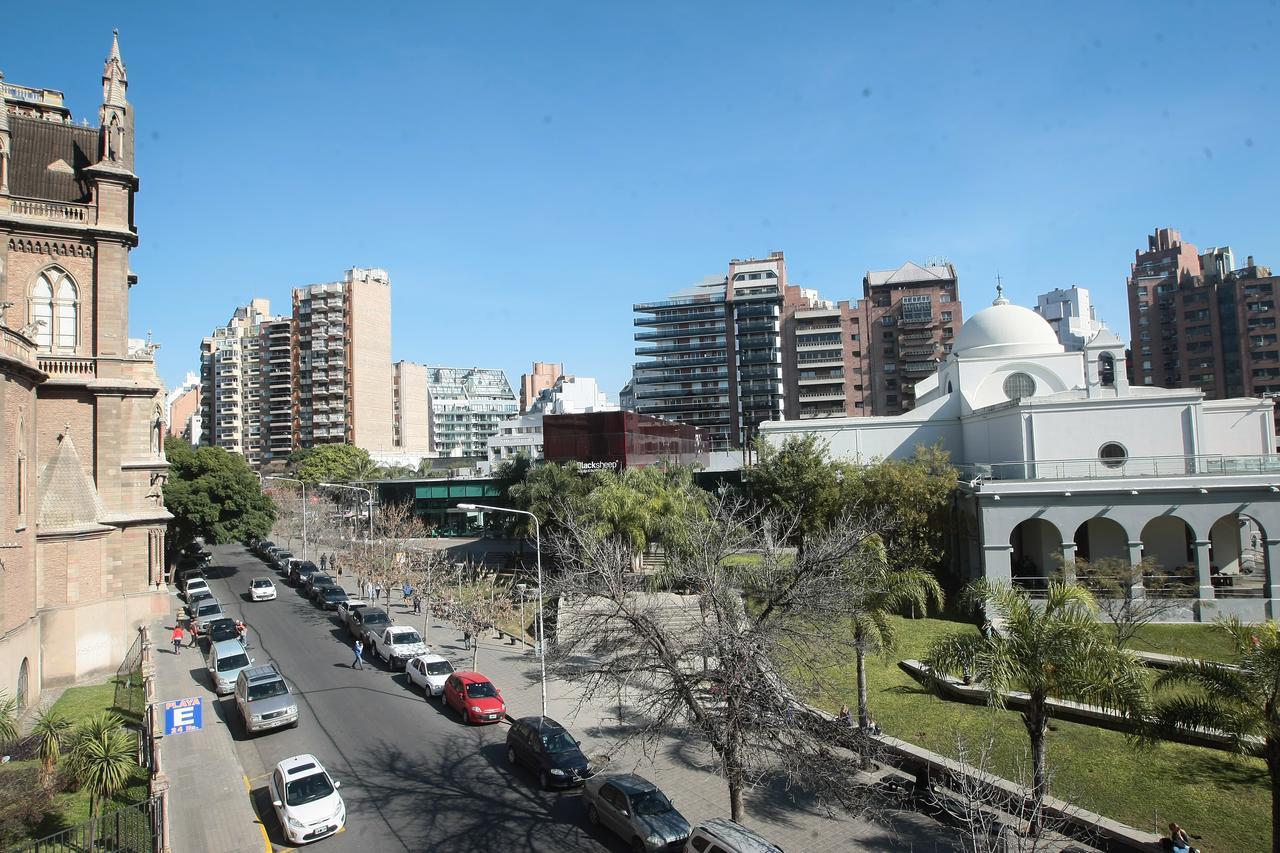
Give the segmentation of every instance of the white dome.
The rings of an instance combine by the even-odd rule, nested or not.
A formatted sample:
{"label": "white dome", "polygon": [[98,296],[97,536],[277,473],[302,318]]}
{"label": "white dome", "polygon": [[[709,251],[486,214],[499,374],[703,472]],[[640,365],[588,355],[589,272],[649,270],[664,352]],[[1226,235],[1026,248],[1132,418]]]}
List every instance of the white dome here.
{"label": "white dome", "polygon": [[969,318],[962,326],[955,340],[953,351],[958,357],[1007,357],[1041,355],[1065,351],[1049,323],[1035,311],[1011,303],[999,296],[994,304]]}

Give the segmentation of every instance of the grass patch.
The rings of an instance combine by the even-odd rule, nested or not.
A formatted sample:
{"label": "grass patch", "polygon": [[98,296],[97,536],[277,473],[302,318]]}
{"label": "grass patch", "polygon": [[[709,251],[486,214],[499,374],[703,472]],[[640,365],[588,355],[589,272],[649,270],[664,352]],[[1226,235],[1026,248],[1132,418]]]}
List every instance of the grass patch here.
{"label": "grass patch", "polygon": [[[1197,837],[1196,846],[1212,851],[1254,851],[1270,834],[1270,794],[1265,765],[1261,760],[1236,756],[1216,750],[1166,743],[1149,748],[1134,748],[1121,733],[1055,720],[1049,738],[1049,760],[1054,772],[1054,793],[1085,808],[1145,830],[1162,833],[1175,820]],[[935,619],[910,620],[894,617],[899,646],[893,655],[869,659],[867,670],[871,714],[885,732],[945,755],[954,756],[957,732],[974,743],[988,733],[996,734],[992,771],[1010,779],[1029,774],[1028,740],[1018,714],[946,701],[932,696],[895,664],[901,659],[923,657],[932,641],[957,631],[977,631],[971,624]],[[1164,645],[1156,650],[1184,648],[1189,651],[1215,648],[1203,631],[1177,635],[1162,630],[1204,626],[1150,626],[1157,629],[1143,640]],[[835,695],[815,699],[815,703],[833,712],[843,701],[854,707],[857,696],[852,660],[838,669],[840,688]]]}
{"label": "grass patch", "polygon": [[1212,624],[1190,624],[1149,624],[1141,627],[1130,644],[1130,649],[1186,657],[1192,657],[1221,662],[1231,662],[1235,656],[1229,635]]}

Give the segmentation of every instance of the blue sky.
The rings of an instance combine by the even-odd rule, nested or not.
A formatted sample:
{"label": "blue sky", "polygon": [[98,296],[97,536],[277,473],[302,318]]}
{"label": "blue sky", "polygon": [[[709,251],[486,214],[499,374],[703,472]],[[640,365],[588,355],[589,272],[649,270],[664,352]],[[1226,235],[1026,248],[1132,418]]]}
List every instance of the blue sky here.
{"label": "blue sky", "polygon": [[1280,7],[1259,3],[593,3],[143,4],[63,8],[54,30],[10,29],[0,64],[8,82],[63,89],[75,116],[96,120],[102,61],[118,26],[138,123],[140,247],[133,253],[132,331],[159,339],[161,376],[172,384],[198,366],[198,340],[250,297],[265,296],[284,311],[292,286],[335,280],[349,266],[385,266],[393,276],[393,356],[427,363],[504,368],[514,383],[533,360],[563,361],[568,372],[598,377],[612,397],[631,372],[632,302],[655,299],[726,267],[727,259],[786,251],[791,280],[837,300],[859,296],[863,272],[943,256],[957,265],[967,316],[989,302],[998,271],[1014,301],[1033,305],[1036,292],[1075,283],[1092,289],[1101,316],[1128,339],[1123,283],[1134,252],[1154,227],[1173,226],[1199,247],[1230,244],[1238,255],[1280,267],[1275,195],[1280,183],[1280,86],[1274,64]]}

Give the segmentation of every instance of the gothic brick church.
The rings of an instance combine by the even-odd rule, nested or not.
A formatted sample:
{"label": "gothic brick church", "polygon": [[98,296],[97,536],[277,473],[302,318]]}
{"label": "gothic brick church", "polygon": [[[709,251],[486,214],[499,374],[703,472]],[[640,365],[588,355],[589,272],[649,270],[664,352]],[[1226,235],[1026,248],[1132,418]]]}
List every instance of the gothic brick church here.
{"label": "gothic brick church", "polygon": [[168,609],[163,583],[165,511],[161,490],[168,466],[163,454],[163,389],[155,370],[152,344],[128,338],[129,289],[137,283],[128,259],[138,240],[135,221],[134,113],[126,97],[128,77],[115,39],[103,71],[99,127],[75,123],[59,91],[10,84],[0,76],[0,386],[0,689],[30,705],[44,688],[117,669],[136,637],[136,627]]}

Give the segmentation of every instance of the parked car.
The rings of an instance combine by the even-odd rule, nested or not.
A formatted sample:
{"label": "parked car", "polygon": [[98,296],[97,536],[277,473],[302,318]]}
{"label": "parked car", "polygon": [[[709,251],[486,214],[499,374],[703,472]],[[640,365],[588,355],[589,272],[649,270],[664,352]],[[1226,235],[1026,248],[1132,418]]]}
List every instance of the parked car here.
{"label": "parked car", "polygon": [[[337,616],[341,624],[346,628],[350,622],[350,616],[356,611],[370,606],[367,602],[362,599],[349,596],[345,602],[341,602],[336,606]],[[351,629],[348,627],[348,633]]]}
{"label": "parked car", "polygon": [[197,541],[193,541],[184,545],[179,553],[185,556],[197,556],[208,553],[207,552],[203,543]]}
{"label": "parked car", "polygon": [[289,571],[288,582],[296,586],[305,586],[306,582],[310,579],[311,575],[319,571],[317,566],[310,561],[304,561],[293,563]]}
{"label": "parked car", "polygon": [[308,598],[315,600],[319,589],[329,586],[336,586],[338,582],[326,574],[318,571],[312,573],[303,587]]}
{"label": "parked car", "polygon": [[294,556],[291,551],[284,549],[277,549],[272,553],[271,561],[277,570],[289,567],[289,560]]}
{"label": "parked car", "polygon": [[287,582],[292,575],[294,568],[304,562],[306,562],[297,558],[292,558],[288,561],[288,565],[278,569],[278,573],[285,577]]}
{"label": "parked car", "polygon": [[457,712],[464,723],[493,723],[501,721],[505,717],[506,709],[500,692],[489,679],[477,672],[461,671],[447,677],[442,696],[442,702]]}
{"label": "parked car", "polygon": [[237,678],[242,670],[249,668],[253,661],[248,655],[242,643],[236,639],[211,643],[206,659],[207,666],[215,692],[219,695],[231,694],[234,690]]}
{"label": "parked car", "polygon": [[207,554],[201,554],[199,555],[182,555],[178,557],[177,564],[178,568],[206,568],[211,562],[211,556]]}
{"label": "parked car", "polygon": [[270,540],[262,539],[256,542],[253,546],[253,552],[260,557],[265,557],[267,550],[274,547],[275,543]]}
{"label": "parked car", "polygon": [[684,849],[688,853],[711,853],[711,851],[723,851],[723,853],[783,853],[782,849],[758,834],[736,822],[726,818],[715,818],[703,822],[694,827]]}
{"label": "parked car", "polygon": [[227,617],[221,605],[216,599],[202,601],[191,616],[201,633],[205,632],[209,623],[214,620]]}
{"label": "parked car", "polygon": [[370,606],[349,612],[347,624],[347,630],[351,636],[364,640],[366,647],[369,643],[369,633],[383,630],[391,624],[391,619],[385,610],[377,607]]}
{"label": "parked car", "polygon": [[335,586],[324,588],[316,602],[322,609],[329,610],[335,610],[340,605],[348,601],[347,593],[342,588],[335,585]]}
{"label": "parked car", "polygon": [[195,576],[190,576],[185,580],[183,588],[184,596],[189,602],[194,592],[202,590],[209,591],[210,589],[207,579],[199,574]]}
{"label": "parked car", "polygon": [[532,716],[521,718],[512,723],[507,733],[507,759],[511,765],[525,765],[536,774],[543,789],[579,785],[591,775],[590,763],[581,750],[581,743],[573,738],[561,724],[547,717]]}
{"label": "parked car", "polygon": [[277,591],[275,585],[269,577],[258,577],[252,579],[249,586],[249,592],[252,601],[260,601],[271,600],[277,598]]}
{"label": "parked car", "polygon": [[445,658],[439,655],[427,653],[416,656],[407,662],[406,673],[409,683],[423,688],[425,698],[442,695],[445,682],[455,671],[453,665]]}
{"label": "parked car", "polygon": [[195,577],[205,577],[204,569],[200,567],[187,567],[185,568],[176,568],[172,571],[171,580],[175,588],[180,591],[184,589],[186,581],[190,578]]}
{"label": "parked car", "polygon": [[211,590],[203,588],[195,591],[189,598],[187,602],[188,610],[198,607],[201,602],[208,600],[216,599]]}
{"label": "parked car", "polygon": [[367,632],[368,642],[368,652],[370,656],[383,659],[392,670],[404,668],[410,659],[428,653],[428,648],[421,638],[417,630],[409,626],[396,626],[392,625],[380,631],[371,631]]}
{"label": "parked car", "polygon": [[239,639],[239,635],[236,629],[236,619],[224,616],[209,621],[202,631],[200,636],[206,643],[211,644],[227,640]]}
{"label": "parked car", "polygon": [[240,671],[235,688],[235,700],[246,730],[252,733],[285,726],[296,727],[299,721],[298,706],[285,681],[273,663]]}
{"label": "parked car", "polygon": [[307,843],[334,834],[344,827],[346,815],[345,805],[338,791],[341,783],[332,779],[316,757],[308,753],[285,759],[277,764],[271,776],[269,794],[280,825],[289,842],[293,844]]}
{"label": "parked car", "polygon": [[656,853],[660,851],[682,851],[691,831],[690,825],[664,794],[649,781],[635,774],[600,774],[590,778],[584,783],[583,796],[589,822],[594,826],[604,826],[619,836],[635,850]]}

